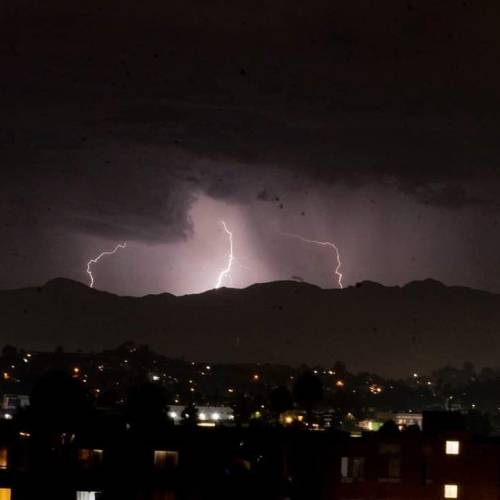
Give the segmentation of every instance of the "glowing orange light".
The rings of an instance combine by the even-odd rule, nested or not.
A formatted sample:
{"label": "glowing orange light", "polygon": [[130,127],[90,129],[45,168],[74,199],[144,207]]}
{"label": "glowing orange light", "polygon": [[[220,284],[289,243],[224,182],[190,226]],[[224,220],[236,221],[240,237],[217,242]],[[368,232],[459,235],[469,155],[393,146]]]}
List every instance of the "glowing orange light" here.
{"label": "glowing orange light", "polygon": [[3,447],[1,448],[0,449],[0,469],[7,469],[8,465],[8,452],[7,448]]}
{"label": "glowing orange light", "polygon": [[11,489],[9,488],[0,488],[0,500],[11,500]]}

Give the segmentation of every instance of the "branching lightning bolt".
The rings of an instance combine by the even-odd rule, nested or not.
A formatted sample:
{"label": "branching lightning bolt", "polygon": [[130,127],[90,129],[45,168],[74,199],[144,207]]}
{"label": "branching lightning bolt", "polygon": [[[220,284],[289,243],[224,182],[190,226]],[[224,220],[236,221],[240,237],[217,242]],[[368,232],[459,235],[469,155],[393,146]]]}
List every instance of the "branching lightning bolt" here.
{"label": "branching lightning bolt", "polygon": [[342,281],[343,275],[340,271],[342,265],[339,248],[333,243],[328,241],[320,241],[308,239],[296,234],[290,233],[281,233],[285,236],[291,237],[299,240],[305,243],[309,243],[332,248],[335,252],[336,258],[335,274],[336,276],[339,289],[343,289],[343,285]]}
{"label": "branching lightning bolt", "polygon": [[233,248],[233,234],[228,228],[225,222],[221,219],[221,223],[225,232],[228,236],[229,242],[229,248],[228,259],[226,267],[221,271],[218,277],[215,285],[215,289],[220,288],[225,277],[230,273],[234,259]]}
{"label": "branching lightning bolt", "polygon": [[113,250],[103,252],[96,257],[88,261],[86,271],[89,276],[90,280],[90,285],[89,283],[90,288],[93,288],[94,282],[94,278],[91,269],[91,265],[98,263],[100,259],[106,256],[112,255],[116,253],[120,249],[126,248],[126,242],[117,244]]}

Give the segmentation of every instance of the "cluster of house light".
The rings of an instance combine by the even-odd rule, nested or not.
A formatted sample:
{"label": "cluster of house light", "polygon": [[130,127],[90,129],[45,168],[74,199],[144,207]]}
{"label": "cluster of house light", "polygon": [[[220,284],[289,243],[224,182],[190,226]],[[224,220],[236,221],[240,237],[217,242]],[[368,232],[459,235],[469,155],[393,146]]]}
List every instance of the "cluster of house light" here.
{"label": "cluster of house light", "polygon": [[371,384],[373,385],[370,385],[369,389],[372,394],[378,394],[382,392],[382,387],[376,384]]}
{"label": "cluster of house light", "polygon": [[[198,415],[198,420],[203,421],[211,420],[212,421],[219,421],[223,418],[219,412],[214,412],[209,415],[206,414],[208,413],[203,412],[199,412]],[[177,413],[179,412],[172,411],[167,415],[174,420],[178,420],[182,417]],[[234,419],[234,415],[229,415],[228,418],[230,420]],[[188,418],[189,418],[189,414],[184,415]]]}

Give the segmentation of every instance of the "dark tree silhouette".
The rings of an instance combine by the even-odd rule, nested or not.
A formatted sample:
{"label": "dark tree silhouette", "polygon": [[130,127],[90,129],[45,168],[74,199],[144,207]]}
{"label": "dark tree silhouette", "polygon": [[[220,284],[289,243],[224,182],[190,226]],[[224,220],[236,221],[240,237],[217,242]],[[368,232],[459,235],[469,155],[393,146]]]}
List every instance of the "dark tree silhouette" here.
{"label": "dark tree silhouette", "polygon": [[314,409],[323,399],[323,385],[320,379],[310,371],[305,371],[297,378],[293,388],[293,393],[296,403],[306,411],[308,424],[312,422],[312,413]]}
{"label": "dark tree silhouette", "polygon": [[2,352],[2,357],[3,357],[7,359],[15,358],[17,356],[18,352],[16,347],[9,344],[7,344],[3,347]]}
{"label": "dark tree silhouette", "polygon": [[292,395],[289,389],[284,386],[278,386],[271,391],[269,395],[269,401],[270,407],[275,416],[278,422],[280,414],[292,408],[293,406],[293,400]]}
{"label": "dark tree silhouette", "polygon": [[245,424],[249,422],[253,413],[258,407],[254,398],[247,394],[243,393],[237,395],[236,399],[232,407],[234,412],[235,420],[236,424],[240,425]]}
{"label": "dark tree silhouette", "polygon": [[44,432],[64,432],[75,431],[87,418],[93,407],[93,400],[87,389],[79,380],[72,377],[66,372],[60,371],[52,371],[42,376],[33,388],[30,399],[30,413],[32,424],[35,428]]}
{"label": "dark tree silhouette", "polygon": [[347,371],[346,365],[342,362],[341,361],[337,361],[334,363],[333,370],[337,376],[342,378],[343,377],[346,375]]}
{"label": "dark tree silhouette", "polygon": [[378,432],[389,435],[396,435],[400,432],[399,431],[397,424],[393,421],[395,420],[388,420],[381,426]]}
{"label": "dark tree silhouette", "polygon": [[182,413],[182,415],[183,423],[188,426],[194,426],[197,424],[198,420],[198,409],[194,403],[189,403],[184,409]]}
{"label": "dark tree silhouette", "polygon": [[120,398],[119,392],[115,388],[111,387],[103,390],[99,395],[96,402],[97,407],[106,408],[111,408],[116,407]]}
{"label": "dark tree silhouette", "polygon": [[137,431],[154,431],[168,424],[167,413],[168,408],[166,391],[161,385],[148,382],[133,388],[129,391],[127,400],[126,415],[133,429]]}

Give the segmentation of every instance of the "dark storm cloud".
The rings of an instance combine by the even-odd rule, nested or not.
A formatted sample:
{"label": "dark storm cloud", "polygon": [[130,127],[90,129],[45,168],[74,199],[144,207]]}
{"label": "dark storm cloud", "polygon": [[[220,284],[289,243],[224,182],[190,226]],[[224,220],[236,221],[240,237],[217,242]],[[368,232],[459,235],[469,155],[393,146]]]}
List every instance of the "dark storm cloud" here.
{"label": "dark storm cloud", "polygon": [[500,39],[495,21],[496,2],[437,2],[309,2],[186,2],[36,2],[27,0],[4,5],[1,36],[3,122],[0,137],[4,169],[1,193],[8,211],[37,224],[60,224],[89,233],[154,242],[175,240],[190,235],[189,207],[198,193],[231,200],[259,199],[278,202],[287,192],[319,183],[342,183],[354,188],[367,184],[393,185],[421,202],[451,209],[480,204],[490,205],[500,191],[497,178],[500,149],[497,132],[500,79],[497,67]]}
{"label": "dark storm cloud", "polygon": [[444,185],[438,185],[433,184],[429,185],[426,185],[420,188],[418,187],[412,189],[413,194],[423,203],[439,207],[442,207],[454,209],[459,209],[467,206],[476,205],[480,206],[487,203],[484,199],[478,198],[468,193],[464,187],[460,185],[452,185],[448,184]]}

